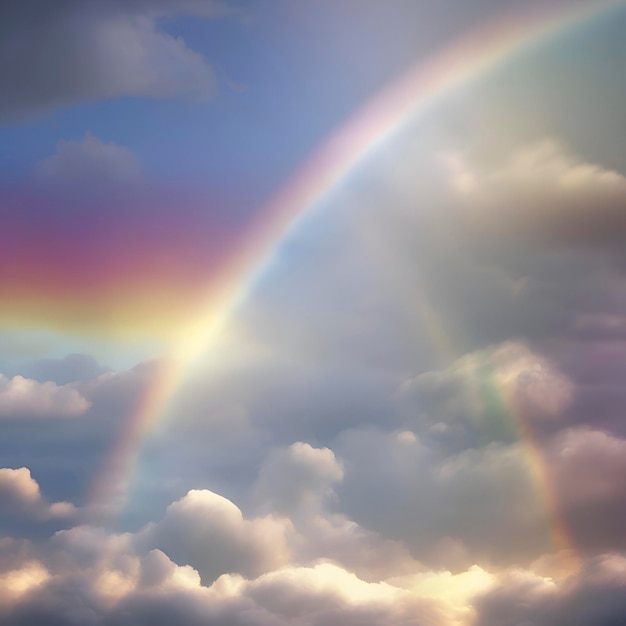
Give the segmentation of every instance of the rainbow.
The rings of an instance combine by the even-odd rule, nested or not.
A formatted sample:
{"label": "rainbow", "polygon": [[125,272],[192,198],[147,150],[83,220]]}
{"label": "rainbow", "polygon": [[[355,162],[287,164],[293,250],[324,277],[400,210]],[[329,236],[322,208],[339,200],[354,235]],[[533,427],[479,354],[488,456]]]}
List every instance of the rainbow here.
{"label": "rainbow", "polygon": [[[582,564],[582,559],[576,547],[575,539],[563,514],[558,490],[545,455],[540,439],[515,380],[510,380],[499,368],[496,349],[483,353],[477,368],[465,372],[466,390],[482,407],[483,429],[497,431],[505,437],[512,434],[520,442],[530,482],[534,487],[541,507],[546,517],[546,528],[557,558],[558,570],[552,573],[556,576],[567,576],[579,570]],[[493,440],[493,432],[487,433],[489,442]]]}
{"label": "rainbow", "polygon": [[[88,508],[95,510],[118,509],[123,506],[125,492],[134,472],[141,442],[163,419],[172,400],[199,357],[222,332],[230,316],[244,300],[269,264],[278,245],[298,223],[300,217],[312,211],[384,142],[433,103],[437,98],[499,66],[513,54],[563,31],[580,25],[601,12],[622,3],[615,0],[587,0],[503,16],[471,32],[428,60],[419,63],[380,94],[363,105],[346,124],[328,138],[267,204],[249,230],[238,252],[226,263],[201,308],[202,314],[186,329],[170,355],[159,363],[156,375],[141,395],[87,496]],[[542,461],[535,459],[534,464],[540,466]],[[437,317],[428,311],[428,318]]]}

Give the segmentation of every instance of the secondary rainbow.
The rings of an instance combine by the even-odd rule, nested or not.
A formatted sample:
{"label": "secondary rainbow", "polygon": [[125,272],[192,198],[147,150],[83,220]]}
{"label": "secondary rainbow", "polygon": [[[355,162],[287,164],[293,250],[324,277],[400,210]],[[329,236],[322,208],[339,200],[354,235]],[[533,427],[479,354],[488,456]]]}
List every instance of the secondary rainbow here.
{"label": "secondary rainbow", "polygon": [[185,330],[172,353],[159,364],[157,372],[119,433],[118,439],[88,494],[88,501],[94,510],[110,510],[122,507],[126,490],[131,481],[141,442],[166,415],[168,406],[199,356],[205,352],[214,338],[219,335],[232,312],[240,305],[265,269],[277,246],[296,225],[301,216],[310,212],[382,143],[449,91],[495,68],[515,53],[570,28],[578,26],[597,14],[623,3],[614,1],[561,3],[557,6],[503,16],[471,32],[426,61],[421,61],[403,76],[363,106],[340,128],[328,138],[278,192],[260,213],[242,244],[212,286],[198,319]]}
{"label": "secondary rainbow", "polygon": [[[539,436],[517,377],[510,375],[498,360],[497,349],[482,351],[477,367],[467,369],[465,373],[468,398],[467,407],[478,406],[478,418],[489,442],[501,437],[505,440],[513,434],[520,443],[520,449],[523,453],[529,478],[544,514],[552,548],[557,555],[558,567],[552,574],[560,576],[567,576],[577,571],[583,562],[562,507],[556,481],[545,458],[544,446]],[[547,411],[558,413],[569,400],[565,395],[556,401],[558,408],[544,407]]]}

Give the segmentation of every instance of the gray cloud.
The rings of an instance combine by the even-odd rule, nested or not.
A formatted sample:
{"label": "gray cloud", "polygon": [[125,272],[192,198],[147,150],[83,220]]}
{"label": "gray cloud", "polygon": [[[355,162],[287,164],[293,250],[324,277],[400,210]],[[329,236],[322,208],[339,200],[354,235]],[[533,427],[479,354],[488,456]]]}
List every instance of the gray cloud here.
{"label": "gray cloud", "polygon": [[622,623],[626,612],[626,561],[621,554],[607,554],[596,556],[585,563],[580,571],[560,585],[549,579],[522,572],[514,573],[504,578],[500,585],[477,602],[478,613],[477,626],[517,626],[521,624],[529,626],[585,626],[592,624],[599,626],[617,626]]}
{"label": "gray cloud", "polygon": [[[475,562],[505,564],[515,560],[531,558],[550,550],[549,520],[542,504],[541,495],[529,471],[523,446],[516,444],[496,444],[451,455],[419,439],[409,431],[385,433],[371,429],[343,433],[335,447],[344,464],[346,475],[343,483],[337,487],[342,512],[362,526],[385,537],[405,542],[416,559],[432,565],[448,568],[467,567]],[[516,536],[515,542],[510,541],[511,534]]]}
{"label": "gray cloud", "polygon": [[193,490],[181,499],[169,506],[163,519],[143,530],[138,538],[139,545],[162,549],[175,561],[181,564],[189,564],[199,571],[205,584],[212,582],[222,574],[232,572],[255,576],[288,563],[289,551],[286,540],[291,527],[288,520],[270,515],[262,518],[244,519],[241,511],[231,501],[208,490]]}
{"label": "gray cloud", "polygon": [[29,0],[17,3],[8,0],[1,3],[0,36],[0,119],[8,121],[77,102],[124,96],[163,98],[179,96],[201,99],[211,96],[216,86],[213,71],[204,57],[188,48],[183,40],[172,36],[162,29],[159,19],[181,14],[212,17],[222,11],[212,0],[187,0],[179,3],[173,0],[117,2],[64,0],[52,3],[39,0]]}
{"label": "gray cloud", "polygon": [[81,183],[121,183],[134,181],[141,177],[142,169],[136,156],[129,149],[111,142],[105,143],[87,132],[80,141],[68,141],[60,140],[57,144],[56,153],[46,158],[37,164],[35,172],[37,178],[43,182],[54,183],[76,182]]}
{"label": "gray cloud", "polygon": [[298,441],[287,449],[274,451],[260,469],[256,495],[264,506],[271,510],[288,514],[304,510],[305,515],[313,513],[321,506],[324,498],[332,494],[333,485],[343,479],[343,471],[333,452],[327,448],[319,449]]}
{"label": "gray cloud", "polygon": [[487,237],[525,237],[561,243],[565,242],[598,245],[619,243],[626,233],[626,178],[617,172],[608,170],[598,165],[585,162],[554,141],[547,140],[541,143],[523,148],[512,155],[509,161],[485,171],[476,170],[461,157],[450,155],[445,159],[450,170],[452,188],[456,194],[457,216],[464,227]]}
{"label": "gray cloud", "polygon": [[79,354],[69,354],[59,359],[42,359],[28,362],[22,366],[20,373],[25,377],[34,379],[40,382],[51,381],[58,385],[63,385],[78,381],[85,381],[96,378],[110,370],[97,362],[95,358],[89,355]]}
{"label": "gray cloud", "polygon": [[516,441],[524,425],[518,419],[527,420],[538,433],[542,430],[555,431],[567,425],[566,412],[574,400],[576,386],[548,358],[534,352],[522,342],[510,341],[464,355],[444,370],[423,373],[401,384],[398,394],[401,401],[410,400],[407,411],[419,410],[418,419],[411,420],[416,428],[455,448],[480,446],[492,441]]}
{"label": "gray cloud", "polygon": [[342,435],[336,447],[345,467],[345,480],[337,488],[341,507],[348,517],[385,537],[403,541],[419,560],[446,567],[468,567],[472,562],[500,564],[526,563],[560,546],[553,543],[552,528],[564,523],[577,547],[587,554],[625,547],[619,521],[623,519],[626,499],[619,477],[622,473],[624,440],[586,427],[559,431],[541,444],[527,439],[511,444],[496,443],[452,454],[431,443],[427,445],[408,432],[389,434],[364,429]]}

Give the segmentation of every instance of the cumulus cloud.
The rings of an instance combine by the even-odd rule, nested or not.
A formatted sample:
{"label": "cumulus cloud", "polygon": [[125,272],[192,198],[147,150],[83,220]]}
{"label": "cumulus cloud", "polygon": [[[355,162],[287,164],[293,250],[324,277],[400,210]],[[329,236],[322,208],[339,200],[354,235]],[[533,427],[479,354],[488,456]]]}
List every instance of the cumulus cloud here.
{"label": "cumulus cloud", "polygon": [[50,578],[50,572],[39,562],[35,560],[22,563],[19,567],[0,574],[0,585],[3,591],[0,597],[0,607],[10,606],[16,603],[20,598],[41,588]]}
{"label": "cumulus cloud", "polygon": [[397,575],[420,568],[420,564],[413,558],[404,544],[391,540],[364,528],[337,511],[339,503],[335,488],[343,479],[344,474],[341,462],[329,448],[317,448],[302,442],[297,442],[288,447],[273,450],[261,465],[258,478],[252,489],[252,499],[258,509],[267,512],[276,512],[288,516],[294,528],[288,539],[292,553],[291,562],[302,563],[313,563],[322,560],[336,563],[368,581],[375,582],[393,574]]}
{"label": "cumulus cloud", "polygon": [[[342,435],[337,447],[345,468],[345,480],[337,488],[342,511],[361,526],[383,536],[404,542],[416,558],[428,564],[446,567],[469,567],[473,562],[494,564],[529,563],[543,553],[568,548],[572,542],[586,553],[625,548],[621,524],[626,508],[626,497],[620,477],[624,471],[624,440],[587,426],[558,431],[541,441],[529,439],[523,432],[520,440],[512,443],[493,443],[454,453],[431,443],[428,447],[416,438],[411,442],[408,436],[363,429]],[[553,532],[564,527],[566,535]]]}
{"label": "cumulus cloud", "polygon": [[430,434],[449,441],[454,438],[457,446],[461,441],[469,446],[490,441],[513,441],[524,426],[523,421],[529,419],[540,424],[548,422],[557,427],[564,421],[564,412],[573,401],[575,386],[549,359],[535,352],[522,342],[508,341],[461,356],[444,370],[423,373],[403,383],[399,390],[400,397],[411,398],[421,410],[422,427],[427,426]]}
{"label": "cumulus cloud", "polygon": [[[253,601],[257,609],[264,609],[268,614],[268,624],[272,618],[287,625],[304,621],[315,626],[339,622],[343,624],[429,624],[433,626],[446,623],[444,610],[435,603],[404,590],[385,583],[366,583],[348,571],[330,564],[321,564],[311,568],[288,568],[267,574],[253,581],[240,581],[237,595]],[[233,589],[231,580],[223,578],[215,583],[216,590]]]}
{"label": "cumulus cloud", "polygon": [[71,553],[67,553],[68,561],[50,572],[42,562],[32,562],[6,572],[16,581],[20,572],[29,572],[31,577],[19,592],[11,595],[3,588],[1,606],[3,623],[11,625],[50,622],[61,625],[106,623],[114,625],[133,624],[164,624],[179,623],[185,626],[254,624],[258,626],[308,624],[315,626],[331,623],[445,626],[456,626],[467,609],[433,599],[428,592],[422,597],[419,592],[385,583],[368,583],[346,570],[331,564],[321,564],[311,567],[286,567],[249,580],[237,575],[225,574],[209,587],[201,586],[198,574],[190,567],[174,565],[163,552],[153,551],[144,557],[129,556],[126,570],[119,570],[119,564],[108,563],[98,570],[82,568],[83,576],[80,580],[73,569]]}
{"label": "cumulus cloud", "polygon": [[208,490],[192,490],[185,496],[169,506],[163,519],[146,527],[137,538],[141,546],[161,549],[177,563],[190,565],[198,570],[205,584],[211,582],[224,573],[235,572],[250,576],[256,576],[288,562],[290,555],[287,539],[292,527],[287,519],[271,515],[249,519],[245,519],[240,509],[229,500]]}
{"label": "cumulus cloud", "polygon": [[135,154],[127,148],[111,142],[105,143],[87,132],[80,141],[70,141],[60,140],[57,144],[56,153],[46,158],[37,165],[35,173],[40,180],[51,182],[80,182],[101,183],[105,182],[120,183],[133,181],[140,177],[142,169]]}
{"label": "cumulus cloud", "polygon": [[545,454],[546,469],[554,483],[558,509],[573,535],[574,542],[588,553],[592,551],[625,550],[626,544],[620,522],[624,516],[626,509],[626,491],[621,478],[626,470],[624,455],[626,451],[626,440],[586,426],[562,431],[548,443]]}
{"label": "cumulus cloud", "polygon": [[494,589],[476,601],[478,612],[477,624],[484,626],[517,626],[521,624],[531,626],[560,626],[561,624],[611,626],[619,624],[626,613],[626,560],[623,555],[613,553],[596,556],[586,561],[580,571],[560,584],[556,584],[552,579],[541,577],[531,572],[517,571],[505,576]]}
{"label": "cumulus cloud", "polygon": [[512,560],[533,558],[551,549],[550,518],[543,504],[543,495],[530,470],[523,444],[490,443],[486,446],[455,453],[430,445],[406,432],[386,433],[372,429],[363,429],[343,434],[336,446],[346,471],[343,483],[337,488],[343,513],[360,525],[385,537],[404,542],[415,558],[431,566],[450,568],[469,567],[475,562],[506,564]]}
{"label": "cumulus cloud", "polygon": [[[167,520],[182,523],[176,540],[163,549],[148,549],[146,539],[155,530],[153,524],[135,535],[129,533],[113,534],[99,528],[80,526],[57,532],[49,541],[35,543],[7,540],[0,543],[0,580],[11,580],[0,592],[0,620],[8,625],[55,621],[59,624],[97,624],[103,620],[109,624],[162,623],[200,624],[319,625],[338,622],[349,624],[423,624],[447,626],[460,626],[471,613],[470,596],[478,589],[482,590],[491,583],[490,576],[476,568],[458,576],[442,572],[430,572],[413,563],[412,568],[400,567],[392,573],[403,576],[392,582],[366,580],[345,567],[322,560],[306,565],[298,565],[286,559],[272,559],[251,575],[251,563],[236,553],[234,542],[251,553],[251,542],[265,542],[269,551],[281,548],[272,538],[272,529],[260,518],[244,520],[239,510],[227,500],[209,492],[192,492],[171,507],[203,507],[187,519]],[[194,567],[180,560],[182,552],[177,547],[188,532],[192,534],[185,557],[199,562],[194,551],[205,550],[203,557],[217,559],[208,584]],[[455,588],[455,593],[445,599],[440,592],[444,583]],[[226,568],[222,557],[230,551]],[[178,550],[178,559],[170,555]]]}
{"label": "cumulus cloud", "polygon": [[58,385],[50,381],[42,383],[18,375],[10,379],[0,373],[0,418],[10,418],[14,417],[25,418],[77,417],[85,413],[90,408],[90,402],[73,387],[69,385]]}
{"label": "cumulus cloud", "polygon": [[471,166],[463,157],[449,155],[445,158],[458,205],[458,218],[473,231],[485,232],[491,235],[524,235],[564,242],[603,244],[617,242],[626,230],[626,178],[619,173],[584,161],[553,140],[547,140],[538,144],[522,148],[501,165],[493,169],[482,169]]}
{"label": "cumulus cloud", "polygon": [[[348,567],[322,560],[308,565],[278,560],[253,574],[242,574],[250,565],[236,559],[230,561],[230,572],[211,575],[211,582],[206,582],[194,566],[171,556],[168,549],[145,548],[145,532],[114,534],[86,525],[57,532],[49,541],[36,544],[3,540],[0,544],[0,581],[6,582],[0,590],[0,620],[12,626],[36,623],[111,625],[177,623],[186,626],[217,624],[272,626],[321,626],[328,623],[444,626],[543,624],[549,626],[566,623],[609,624],[624,611],[623,597],[626,584],[625,558],[616,553],[587,559],[579,572],[557,579],[549,578],[531,569],[490,570],[475,565],[453,572],[445,569],[431,570],[413,562],[409,569],[406,564],[376,580],[367,580]],[[194,526],[222,527],[221,536],[212,531],[193,538],[196,551],[214,544],[232,546],[224,531],[234,536],[243,523],[256,523],[259,518],[244,520],[239,510],[227,500],[209,492],[192,492],[172,506],[196,507],[202,501],[202,510],[195,510]],[[193,529],[182,518],[178,541]],[[257,533],[249,525],[236,541]],[[407,433],[398,433],[395,437],[401,443],[410,443]],[[29,486],[25,499],[36,497],[37,489]],[[190,548],[186,556],[196,558]]]}
{"label": "cumulus cloud", "polygon": [[7,582],[0,594],[0,615],[4,624],[15,626],[36,623],[51,623],[67,626],[75,624],[180,624],[184,626],[216,625],[297,626],[301,625],[320,626],[331,623],[368,625],[385,624],[392,626],[518,626],[522,624],[547,626],[600,624],[606,626],[619,623],[625,609],[626,570],[624,557],[614,553],[588,559],[579,572],[562,580],[543,577],[529,570],[513,569],[496,574],[475,566],[455,574],[448,571],[425,571],[379,583],[366,582],[345,569],[327,562],[307,567],[289,566],[250,579],[236,574],[225,574],[210,586],[202,586],[198,573],[190,567],[176,565],[163,552],[155,550],[143,556],[126,552],[125,562],[111,555],[121,552],[124,542],[123,537],[94,534],[101,544],[99,563],[88,565],[80,558],[81,544],[92,531],[81,530],[82,538],[74,536],[62,553],[43,554],[36,558],[26,552],[1,569],[0,580]]}
{"label": "cumulus cloud", "polygon": [[333,485],[343,479],[343,471],[332,450],[325,448],[315,448],[305,443],[297,442],[287,448],[274,451],[261,467],[257,489],[257,497],[271,510],[287,514],[304,510],[308,513],[312,513],[322,505],[321,500],[332,495]]}
{"label": "cumulus cloud", "polygon": [[68,502],[62,502],[50,503],[42,496],[39,485],[32,477],[29,468],[22,467],[17,469],[5,468],[0,468],[0,505],[1,521],[12,520],[38,520],[59,519],[71,517],[76,513],[75,506]]}
{"label": "cumulus cloud", "polygon": [[393,576],[400,576],[423,569],[423,565],[411,555],[410,550],[404,542],[389,539],[360,525],[346,516],[338,513],[323,512],[297,518],[294,522],[296,532],[292,539],[293,556],[292,562],[307,564],[321,562],[332,562],[355,574],[360,578],[369,582],[378,582]]}
{"label": "cumulus cloud", "polygon": [[206,58],[187,47],[182,38],[171,36],[162,28],[162,20],[178,15],[191,15],[207,18],[220,14],[223,10],[212,0],[188,0],[181,2],[173,0],[118,2],[64,0],[52,4],[41,0],[29,0],[25,2],[2,4],[3,17],[0,29],[0,96],[0,119],[7,120],[76,102],[123,96],[162,98],[179,96],[203,99],[211,95],[215,87],[214,73]]}

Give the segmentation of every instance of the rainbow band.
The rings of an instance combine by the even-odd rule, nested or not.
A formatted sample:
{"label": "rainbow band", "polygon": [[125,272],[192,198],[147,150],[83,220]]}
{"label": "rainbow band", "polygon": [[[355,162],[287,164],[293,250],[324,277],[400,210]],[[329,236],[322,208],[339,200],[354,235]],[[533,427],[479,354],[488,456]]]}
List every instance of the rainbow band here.
{"label": "rainbow band", "polygon": [[[579,25],[602,11],[623,3],[615,0],[588,0],[523,14],[509,15],[494,21],[462,38],[441,53],[417,65],[383,92],[368,102],[341,128],[326,140],[259,214],[241,248],[221,274],[218,286],[213,285],[203,308],[204,313],[184,333],[173,352],[161,365],[151,384],[140,397],[135,409],[122,429],[112,451],[88,495],[88,502],[97,508],[114,495],[119,496],[131,480],[141,442],[163,418],[170,403],[196,361],[218,335],[233,312],[244,300],[266,267],[275,249],[303,215],[310,212],[383,142],[449,90],[476,78],[505,61],[512,53],[562,31]],[[554,523],[562,524],[554,513]],[[535,460],[534,465],[541,466],[541,461]]]}
{"label": "rainbow band", "polygon": [[562,513],[557,489],[535,428],[520,395],[517,387],[498,379],[497,372],[490,356],[486,356],[477,371],[469,373],[470,383],[476,385],[479,399],[487,409],[486,413],[498,416],[498,423],[491,423],[487,420],[486,427],[499,429],[502,434],[514,434],[520,442],[531,484],[536,488],[537,495],[546,517],[552,546],[558,557],[560,574],[566,576],[579,570],[582,563],[573,535]]}

